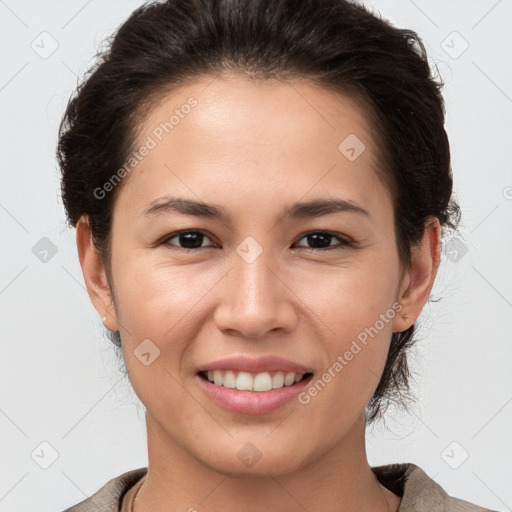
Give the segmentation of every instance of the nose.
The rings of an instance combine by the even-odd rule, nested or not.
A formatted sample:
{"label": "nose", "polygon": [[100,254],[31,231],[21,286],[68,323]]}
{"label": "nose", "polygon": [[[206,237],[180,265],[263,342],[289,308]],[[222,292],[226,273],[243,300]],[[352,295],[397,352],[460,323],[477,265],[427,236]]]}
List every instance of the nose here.
{"label": "nose", "polygon": [[287,282],[283,272],[279,268],[269,251],[263,251],[255,261],[249,262],[238,255],[234,255],[232,267],[225,277],[219,290],[221,298],[214,314],[215,323],[220,330],[226,333],[247,338],[263,338],[271,332],[276,331],[290,332],[294,330],[298,320],[298,300]]}

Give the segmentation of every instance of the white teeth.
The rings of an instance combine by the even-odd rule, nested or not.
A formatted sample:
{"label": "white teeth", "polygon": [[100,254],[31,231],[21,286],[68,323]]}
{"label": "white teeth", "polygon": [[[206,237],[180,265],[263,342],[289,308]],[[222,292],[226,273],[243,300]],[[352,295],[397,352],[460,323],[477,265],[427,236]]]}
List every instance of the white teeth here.
{"label": "white teeth", "polygon": [[284,380],[284,384],[285,386],[289,386],[293,384],[294,383],[295,375],[293,372],[289,372],[291,373],[287,373]]}
{"label": "white teeth", "polygon": [[248,372],[240,371],[235,377],[235,372],[230,370],[224,371],[215,370],[206,372],[208,380],[218,386],[222,386],[228,388],[235,388],[239,390],[244,390],[262,392],[280,388],[284,386],[290,386],[302,380],[305,374],[296,374],[293,372],[286,373],[276,372],[272,377],[269,372],[263,372],[259,373],[254,376]]}
{"label": "white teeth", "polygon": [[214,383],[219,386],[223,384],[222,383],[223,381],[221,372],[216,370],[216,371],[213,372]]}
{"label": "white teeth", "polygon": [[280,388],[284,386],[284,376],[282,372],[277,372],[274,376],[272,380],[272,387],[275,388]]}
{"label": "white teeth", "polygon": [[253,391],[270,391],[273,387],[272,378],[268,372],[264,372],[256,375],[256,376],[253,380]]}
{"label": "white teeth", "polygon": [[224,375],[222,384],[224,387],[231,388],[235,388],[236,386],[236,380],[235,375],[233,371],[226,371]]}
{"label": "white teeth", "polygon": [[249,373],[245,372],[239,372],[239,373],[236,379],[235,385],[236,389],[241,390],[247,390],[251,391],[252,390],[253,380],[252,376]]}

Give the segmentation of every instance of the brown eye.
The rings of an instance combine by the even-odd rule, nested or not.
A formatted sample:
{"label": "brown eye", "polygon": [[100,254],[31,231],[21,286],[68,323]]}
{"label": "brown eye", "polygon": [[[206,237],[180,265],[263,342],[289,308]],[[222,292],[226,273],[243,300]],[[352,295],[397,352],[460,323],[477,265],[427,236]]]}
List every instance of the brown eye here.
{"label": "brown eye", "polygon": [[[310,249],[317,250],[326,250],[341,249],[352,244],[346,239],[338,235],[333,234],[328,232],[312,232],[303,236],[300,240],[306,239],[309,244],[314,245]],[[333,239],[337,240],[339,242],[333,246],[331,243]]]}
{"label": "brown eye", "polygon": [[[184,231],[175,233],[163,239],[161,243],[165,245],[173,246],[177,246],[179,248],[192,251],[200,249],[208,246],[203,245],[204,240],[209,238],[206,234],[200,231]],[[176,240],[176,242],[171,243],[171,240]]]}

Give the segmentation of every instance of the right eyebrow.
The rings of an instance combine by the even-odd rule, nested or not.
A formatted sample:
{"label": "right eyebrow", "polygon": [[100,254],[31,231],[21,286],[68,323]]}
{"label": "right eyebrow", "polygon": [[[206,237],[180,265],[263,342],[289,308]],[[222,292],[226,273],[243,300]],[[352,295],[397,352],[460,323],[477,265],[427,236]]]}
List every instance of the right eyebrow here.
{"label": "right eyebrow", "polygon": [[164,197],[152,202],[143,212],[144,216],[149,216],[157,214],[170,213],[177,213],[187,215],[207,217],[220,219],[225,222],[229,222],[232,218],[223,207],[213,204],[209,204],[199,201],[181,198]]}

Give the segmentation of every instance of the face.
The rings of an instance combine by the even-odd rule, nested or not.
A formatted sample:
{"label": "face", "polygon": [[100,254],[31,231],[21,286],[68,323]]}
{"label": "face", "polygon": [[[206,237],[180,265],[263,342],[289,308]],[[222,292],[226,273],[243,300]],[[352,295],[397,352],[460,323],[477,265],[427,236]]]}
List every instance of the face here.
{"label": "face", "polygon": [[[406,329],[399,302],[410,279],[400,282],[401,269],[396,246],[391,195],[378,177],[379,163],[369,127],[359,107],[349,99],[303,81],[251,83],[240,77],[202,78],[167,95],[142,123],[137,146],[150,148],[126,178],[115,203],[112,229],[111,280],[116,306],[100,296],[101,307],[108,311],[108,328],[120,330],[130,383],[147,410],[148,434],[157,437],[162,446],[177,446],[202,464],[221,472],[282,473],[293,471],[342,445],[362,423],[365,407],[380,380],[393,330]],[[294,371],[307,376],[301,382],[270,391],[238,391],[229,387],[240,371],[267,376],[254,378],[264,388]],[[208,383],[198,372],[217,365],[225,386]],[[261,459],[252,467],[243,461],[252,453]]]}

